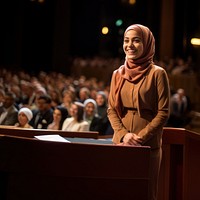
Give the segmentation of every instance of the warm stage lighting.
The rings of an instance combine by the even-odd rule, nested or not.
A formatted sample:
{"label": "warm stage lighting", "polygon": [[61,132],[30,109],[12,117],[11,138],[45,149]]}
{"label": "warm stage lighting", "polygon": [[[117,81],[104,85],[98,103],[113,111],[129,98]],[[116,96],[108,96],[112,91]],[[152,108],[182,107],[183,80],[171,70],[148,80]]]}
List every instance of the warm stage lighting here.
{"label": "warm stage lighting", "polygon": [[29,0],[32,2],[44,3],[46,1],[44,0]]}
{"label": "warm stage lighting", "polygon": [[108,27],[103,27],[102,30],[102,34],[106,35],[106,33],[107,35],[109,31]]}
{"label": "warm stage lighting", "polygon": [[136,2],[136,0],[129,0],[129,4],[134,5]]}
{"label": "warm stage lighting", "polygon": [[192,38],[191,40],[191,44],[196,46],[200,46],[200,38]]}

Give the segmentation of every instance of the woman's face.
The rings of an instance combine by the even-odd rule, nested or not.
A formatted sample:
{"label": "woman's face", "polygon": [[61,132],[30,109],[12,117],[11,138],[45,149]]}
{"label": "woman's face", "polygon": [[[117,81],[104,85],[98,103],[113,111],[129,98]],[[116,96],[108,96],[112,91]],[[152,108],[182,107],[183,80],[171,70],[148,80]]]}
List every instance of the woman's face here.
{"label": "woman's face", "polygon": [[73,100],[73,98],[71,94],[69,93],[65,93],[67,94],[64,94],[63,98],[63,102],[67,102],[71,103]]}
{"label": "woman's face", "polygon": [[23,126],[28,123],[28,119],[26,115],[22,112],[20,114],[19,112],[18,119],[19,123],[22,127]]}
{"label": "woman's face", "polygon": [[70,114],[72,117],[76,117],[78,112],[78,106],[76,104],[72,104],[70,108]]}
{"label": "woman's face", "polygon": [[126,58],[129,59],[135,59],[133,60],[140,58],[142,56],[144,48],[143,47],[143,43],[141,38],[138,33],[134,30],[130,30],[127,32],[126,33],[124,37],[123,48],[126,55]]}
{"label": "woman's face", "polygon": [[98,106],[102,106],[105,102],[105,100],[103,96],[99,94],[96,96],[96,101]]}
{"label": "woman's face", "polygon": [[59,109],[55,109],[53,113],[53,117],[55,121],[59,121],[60,122],[62,115],[60,110]]}
{"label": "woman's face", "polygon": [[94,116],[94,112],[95,108],[94,104],[90,102],[91,103],[88,103],[86,104],[85,109],[86,116]]}

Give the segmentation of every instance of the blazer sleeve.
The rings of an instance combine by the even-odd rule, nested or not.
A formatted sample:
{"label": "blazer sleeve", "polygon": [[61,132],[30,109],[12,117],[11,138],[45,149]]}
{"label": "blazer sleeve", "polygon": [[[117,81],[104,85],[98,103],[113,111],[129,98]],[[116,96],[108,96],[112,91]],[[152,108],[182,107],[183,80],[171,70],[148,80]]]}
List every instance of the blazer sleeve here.
{"label": "blazer sleeve", "polygon": [[115,70],[112,76],[110,87],[110,91],[108,101],[108,108],[107,112],[110,123],[114,131],[113,140],[114,143],[119,143],[123,136],[128,132],[126,128],[123,125],[121,119],[118,115],[116,110],[114,106],[114,102],[116,101],[116,94],[115,96],[116,85],[117,73]]}

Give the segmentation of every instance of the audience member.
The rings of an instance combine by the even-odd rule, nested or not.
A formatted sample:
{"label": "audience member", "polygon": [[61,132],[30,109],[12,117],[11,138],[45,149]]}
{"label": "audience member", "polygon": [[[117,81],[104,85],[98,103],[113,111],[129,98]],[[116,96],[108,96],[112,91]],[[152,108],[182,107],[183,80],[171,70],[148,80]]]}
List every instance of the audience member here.
{"label": "audience member", "polygon": [[84,109],[84,105],[82,103],[78,102],[74,102],[71,106],[70,113],[71,117],[70,118],[66,118],[63,124],[62,129],[62,130],[67,131],[89,131],[89,123],[83,119]]}
{"label": "audience member", "polygon": [[172,70],[172,72],[171,70],[172,75],[178,75],[184,73],[185,70],[187,70],[187,66],[184,60],[185,59],[179,58],[178,57],[176,61],[178,62],[176,62],[177,64]]}
{"label": "audience member", "polygon": [[2,89],[0,89],[0,114],[3,112],[4,108],[3,109],[3,104],[5,96],[5,91]]}
{"label": "audience member", "polygon": [[92,88],[90,91],[90,98],[94,99],[95,101],[97,93],[97,89],[96,88]]}
{"label": "audience member", "polygon": [[12,92],[6,92],[2,102],[3,104],[0,115],[0,125],[15,125],[17,123],[18,119],[18,110],[15,105],[15,94]]}
{"label": "audience member", "polygon": [[87,87],[83,87],[79,90],[79,94],[78,101],[82,103],[87,99],[90,98],[90,91]]}
{"label": "audience member", "polygon": [[102,126],[101,117],[98,115],[97,110],[97,105],[95,100],[90,98],[84,101],[84,120],[86,120],[89,124],[89,130],[92,131],[96,131],[100,133],[101,135],[102,133]]}
{"label": "audience member", "polygon": [[56,89],[50,88],[52,89],[48,90],[48,94],[50,95],[52,101],[51,102],[51,106],[53,109],[57,106],[61,105],[62,100],[60,99],[62,99],[61,96],[60,91]]}
{"label": "audience member", "polygon": [[34,110],[36,106],[35,105],[35,101],[36,97],[35,90],[33,86],[30,82],[22,80],[21,83],[21,90],[22,96],[21,105],[19,106],[23,107],[27,107],[31,109],[32,110],[33,108]]}
{"label": "audience member", "polygon": [[68,113],[70,113],[70,109],[72,104],[75,100],[76,99],[75,90],[69,89],[67,89],[63,91],[62,98],[62,102],[61,106],[65,107],[68,111]]}
{"label": "audience member", "polygon": [[18,109],[19,107],[20,109],[20,104],[22,103],[22,99],[21,90],[19,86],[20,85],[11,85],[10,90],[10,91],[14,93],[16,97],[15,98],[15,103]]}
{"label": "audience member", "polygon": [[52,123],[48,125],[47,129],[57,130],[61,130],[62,128],[63,123],[64,121],[68,116],[68,111],[65,107],[61,106],[58,106],[54,109],[53,114],[53,121]]}
{"label": "audience member", "polygon": [[33,117],[31,121],[29,123],[33,128],[38,129],[47,129],[48,125],[53,122],[53,109],[51,107],[51,99],[49,95],[42,95],[38,97],[37,96],[36,103],[37,108],[33,110]]}
{"label": "audience member", "polygon": [[114,132],[112,128],[109,120],[107,116],[107,111],[108,107],[107,102],[108,102],[107,97],[105,93],[106,92],[100,91],[99,91],[96,96],[97,110],[99,115],[102,119],[102,130],[103,134],[108,135],[106,134],[111,135],[114,133]]}
{"label": "audience member", "polygon": [[28,108],[24,107],[20,109],[18,113],[18,123],[15,124],[16,127],[23,128],[33,128],[30,124],[29,126],[29,121],[32,119],[33,115],[32,111]]}
{"label": "audience member", "polygon": [[101,117],[105,117],[106,114],[107,116],[107,107],[108,109],[107,104],[107,98],[106,94],[102,91],[99,91],[96,96],[97,108],[98,113]]}
{"label": "audience member", "polygon": [[178,127],[182,127],[186,126],[189,122],[190,120],[190,116],[189,114],[191,110],[191,104],[190,99],[186,96],[185,91],[184,89],[180,88],[176,91],[176,93],[172,95],[170,102],[170,117],[168,121],[167,126]]}

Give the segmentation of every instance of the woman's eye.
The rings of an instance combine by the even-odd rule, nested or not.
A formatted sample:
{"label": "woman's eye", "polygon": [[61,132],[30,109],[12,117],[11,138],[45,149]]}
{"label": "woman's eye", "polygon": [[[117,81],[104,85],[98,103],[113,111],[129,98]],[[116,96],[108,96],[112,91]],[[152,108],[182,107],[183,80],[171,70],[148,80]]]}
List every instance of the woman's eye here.
{"label": "woman's eye", "polygon": [[140,41],[138,39],[134,39],[133,41],[134,43],[138,43]]}
{"label": "woman's eye", "polygon": [[139,39],[134,39],[134,42],[137,43],[141,42],[141,40]]}
{"label": "woman's eye", "polygon": [[130,41],[128,40],[124,40],[124,43],[128,43]]}

